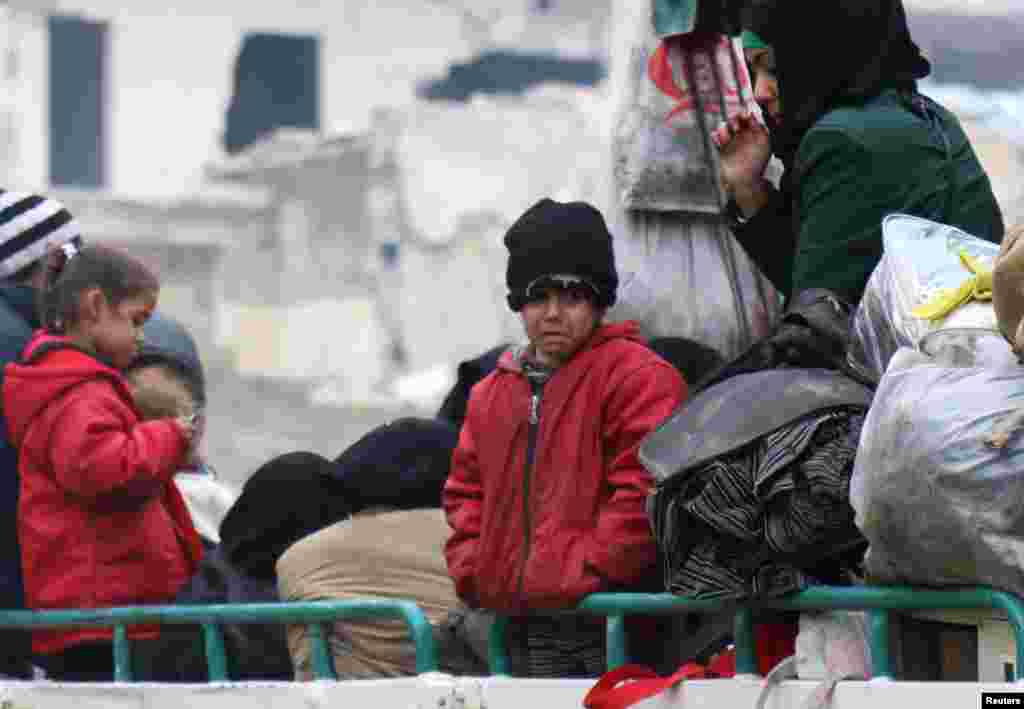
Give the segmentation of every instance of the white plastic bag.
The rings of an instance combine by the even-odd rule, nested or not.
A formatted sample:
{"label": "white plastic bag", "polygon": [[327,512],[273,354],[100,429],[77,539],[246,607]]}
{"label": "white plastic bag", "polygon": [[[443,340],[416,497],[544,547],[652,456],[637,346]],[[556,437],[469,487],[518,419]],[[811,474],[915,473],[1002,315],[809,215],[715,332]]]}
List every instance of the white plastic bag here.
{"label": "white plastic bag", "polygon": [[881,377],[894,353],[901,347],[916,347],[924,335],[935,331],[954,328],[975,328],[999,330],[992,301],[971,301],[959,307],[941,321],[931,321],[915,317],[911,310],[929,301],[944,289],[956,288],[973,275],[961,264],[960,253],[964,252],[980,261],[983,266],[991,268],[999,251],[999,246],[968,234],[955,227],[904,214],[892,214],[883,221],[883,257],[871,276],[854,318],[849,356],[850,363],[857,370],[875,380]]}
{"label": "white plastic bag", "polygon": [[784,679],[821,680],[803,705],[804,709],[826,707],[837,683],[844,679],[869,680],[872,672],[866,612],[831,610],[800,613],[799,629],[795,644],[795,655],[779,663],[766,677],[755,708],[762,709],[773,686]]}
{"label": "white plastic bag", "polygon": [[927,585],[986,585],[1019,594],[1024,593],[1024,435],[1018,430],[1024,401],[1024,369],[1014,363],[1005,366],[945,367],[913,349],[899,349],[878,387],[862,431],[851,484],[850,500],[856,514],[855,521],[870,545],[864,561],[869,580],[889,583]]}
{"label": "white plastic bag", "polygon": [[739,355],[754,341],[769,334],[781,311],[780,300],[775,289],[752,263],[718,216],[679,212],[660,212],[632,210],[620,216],[622,223],[615,227],[615,254],[621,280],[616,304],[609,314],[609,320],[636,319],[647,337],[686,337],[713,348],[727,360]]}
{"label": "white plastic bag", "polygon": [[753,97],[749,76],[739,43],[723,35],[675,35],[659,40],[652,22],[652,0],[633,3],[623,3],[614,22],[613,63],[614,126],[613,133],[614,180],[618,204],[623,208],[718,213],[724,203],[718,176],[717,155],[709,134],[721,120],[744,109],[760,115]]}

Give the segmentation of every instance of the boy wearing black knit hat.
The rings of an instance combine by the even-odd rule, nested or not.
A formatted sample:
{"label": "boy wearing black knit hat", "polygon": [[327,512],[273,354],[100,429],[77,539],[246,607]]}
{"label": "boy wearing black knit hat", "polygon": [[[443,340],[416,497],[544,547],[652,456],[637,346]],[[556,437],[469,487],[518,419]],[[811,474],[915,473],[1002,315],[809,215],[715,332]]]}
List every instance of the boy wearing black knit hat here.
{"label": "boy wearing black knit hat", "polygon": [[650,575],[657,553],[643,505],[653,483],[636,456],[640,441],[684,401],[687,387],[678,372],[644,345],[635,322],[603,324],[604,311],[614,303],[618,282],[610,233],[599,211],[583,202],[560,203],[545,198],[525,212],[506,233],[508,304],[521,316],[529,344],[505,352],[494,371],[473,388],[442,500],[453,533],[446,545],[446,560],[460,598],[470,605],[512,616],[507,638],[514,674],[533,677],[592,676],[604,672],[604,630],[600,619],[544,613],[574,606],[588,594],[632,587]]}

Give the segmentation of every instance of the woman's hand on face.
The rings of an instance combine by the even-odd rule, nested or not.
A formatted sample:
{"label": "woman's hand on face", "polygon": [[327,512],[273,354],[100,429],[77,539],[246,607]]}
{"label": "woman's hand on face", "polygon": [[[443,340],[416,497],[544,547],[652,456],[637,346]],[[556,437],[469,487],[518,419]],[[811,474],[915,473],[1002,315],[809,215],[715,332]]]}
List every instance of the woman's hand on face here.
{"label": "woman's hand on face", "polygon": [[736,186],[749,185],[760,181],[771,158],[771,145],[767,129],[751,114],[744,112],[720,124],[713,133],[713,140],[720,153],[723,179],[729,188]]}
{"label": "woman's hand on face", "polygon": [[712,134],[712,139],[719,151],[722,180],[727,191],[736,201],[745,214],[749,216],[758,210],[765,201],[766,187],[764,174],[771,157],[771,143],[767,129],[752,114],[744,112],[721,124]]}

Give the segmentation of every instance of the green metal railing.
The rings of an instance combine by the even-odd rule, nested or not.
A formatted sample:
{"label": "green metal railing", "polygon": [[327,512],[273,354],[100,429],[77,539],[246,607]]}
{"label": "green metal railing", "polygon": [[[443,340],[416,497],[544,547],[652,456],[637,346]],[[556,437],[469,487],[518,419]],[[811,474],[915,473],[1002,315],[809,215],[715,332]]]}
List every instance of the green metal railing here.
{"label": "green metal railing", "polygon": [[[986,588],[939,590],[892,587],[853,586],[849,587],[816,587],[782,598],[742,602],[723,600],[698,600],[667,594],[604,593],[591,595],[566,613],[606,616],[608,669],[614,669],[629,661],[624,617],[633,614],[657,614],[735,612],[734,635],[737,674],[757,675],[757,660],[754,638],[754,613],[760,610],[796,611],[811,610],[868,610],[873,676],[893,678],[889,648],[889,612],[916,610],[993,609],[1005,611],[1016,642],[1015,680],[1021,680],[1024,669],[1024,601],[1015,595]],[[339,619],[400,618],[408,625],[416,650],[416,669],[419,673],[437,670],[437,659],[431,625],[419,605],[409,600],[367,598],[344,601],[173,606],[143,606],[86,610],[0,611],[0,627],[61,628],[96,626],[113,627],[115,681],[132,681],[128,626],[147,624],[200,625],[203,634],[210,681],[229,680],[221,625],[227,623],[254,624],[280,623],[303,624],[308,627],[314,673],[317,678],[336,678],[324,626]],[[492,627],[489,643],[490,670],[498,676],[510,672],[504,636],[509,619],[499,617]]]}
{"label": "green metal railing", "polygon": [[416,650],[416,670],[421,673],[437,670],[436,655],[431,626],[421,608],[413,601],[369,598],[356,600],[286,603],[138,606],[87,610],[0,611],[0,627],[41,628],[60,628],[102,626],[114,628],[114,665],[116,681],[132,682],[130,647],[127,631],[128,626],[148,624],[200,625],[204,636],[209,681],[228,680],[227,662],[221,624],[228,623],[252,624],[283,623],[306,624],[309,630],[314,673],[317,678],[336,678],[323,625],[336,620],[360,618],[400,618],[408,625]]}
{"label": "green metal railing", "polygon": [[[889,611],[900,610],[998,609],[1005,612],[1014,635],[1016,647],[1015,679],[1020,680],[1024,669],[1024,601],[1015,595],[986,588],[939,590],[892,587],[852,586],[848,587],[814,587],[783,598],[738,603],[726,600],[698,600],[667,594],[600,593],[589,596],[568,613],[598,615],[607,617],[607,669],[613,669],[627,663],[628,657],[624,617],[631,614],[710,613],[735,610],[734,637],[737,674],[757,674],[757,658],[754,640],[754,612],[758,610],[800,611],[805,610],[869,610],[869,627],[873,677],[893,677],[889,647]],[[509,674],[509,665],[505,642],[506,618],[499,618],[492,627],[489,643],[490,668],[493,674]]]}

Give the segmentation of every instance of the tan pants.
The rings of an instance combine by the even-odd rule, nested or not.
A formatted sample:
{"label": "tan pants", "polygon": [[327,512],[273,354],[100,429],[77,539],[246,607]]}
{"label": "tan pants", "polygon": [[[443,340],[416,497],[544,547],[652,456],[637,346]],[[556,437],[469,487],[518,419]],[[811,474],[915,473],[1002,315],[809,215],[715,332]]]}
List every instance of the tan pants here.
{"label": "tan pants", "polygon": [[[445,642],[441,630],[449,613],[460,606],[442,552],[450,530],[440,509],[427,509],[380,513],[365,513],[323,529],[295,543],[277,562],[279,592],[282,601],[340,600],[371,597],[411,599],[419,604],[436,630],[435,637],[443,640],[438,655],[444,671],[454,671],[475,665],[470,658],[458,658],[466,652]],[[348,620],[335,623],[329,639],[336,672],[340,678],[400,676],[415,674],[415,648],[406,625],[400,620]],[[305,626],[289,627],[289,647],[298,680],[312,679],[310,647]]]}

